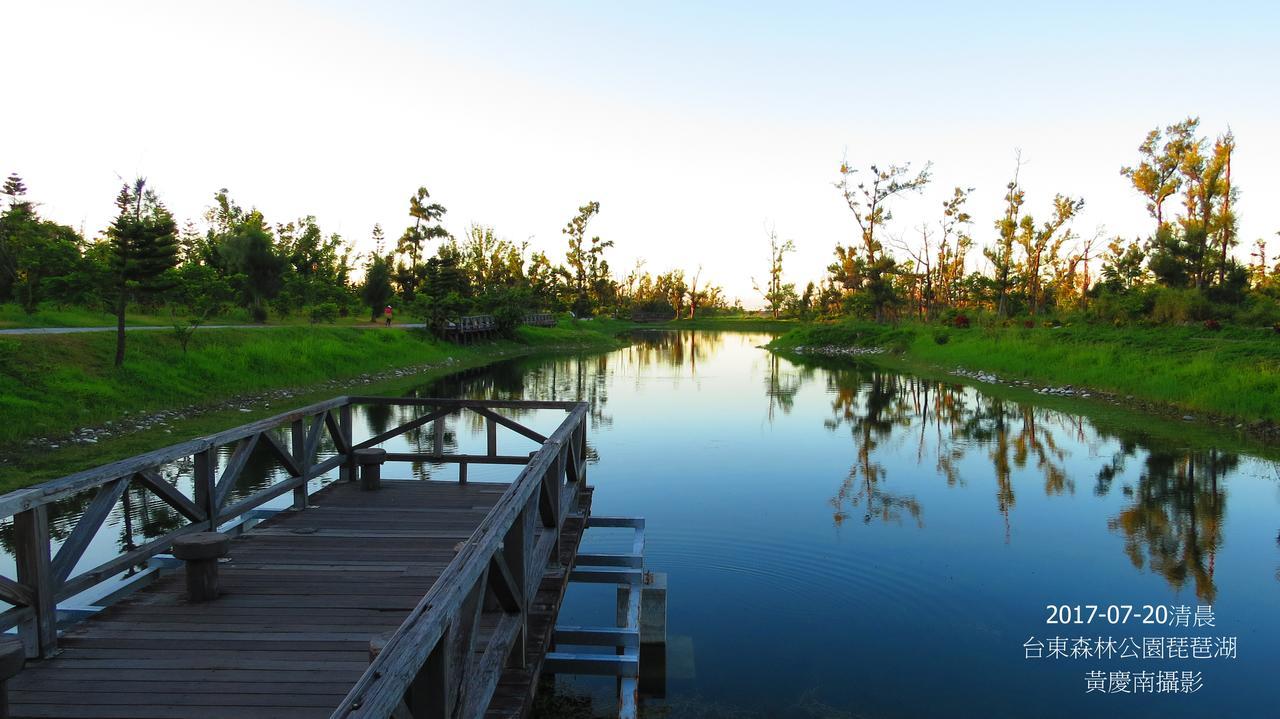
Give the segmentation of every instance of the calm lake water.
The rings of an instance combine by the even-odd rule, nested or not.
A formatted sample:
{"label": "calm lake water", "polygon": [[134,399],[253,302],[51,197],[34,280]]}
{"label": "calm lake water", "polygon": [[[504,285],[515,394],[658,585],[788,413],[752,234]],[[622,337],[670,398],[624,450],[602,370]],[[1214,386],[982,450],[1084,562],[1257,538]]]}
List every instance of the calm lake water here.
{"label": "calm lake water", "polygon": [[[645,699],[646,715],[657,717],[1077,717],[1280,717],[1280,473],[1275,462],[1226,449],[1233,441],[1169,440],[1177,432],[1153,431],[1141,417],[1102,420],[996,397],[961,384],[921,379],[850,361],[795,364],[758,348],[770,337],[746,333],[646,332],[626,348],[602,354],[519,359],[431,383],[414,392],[421,396],[582,400],[591,403],[590,450],[595,513],[644,516],[647,522],[646,566],[669,575],[667,672]],[[116,511],[80,565],[84,569],[180,524],[164,505],[133,492],[128,515]],[[559,679],[556,717],[608,716],[614,689],[611,682]],[[573,588],[561,619],[565,623],[612,623],[612,591]],[[410,409],[382,408],[356,415],[357,441],[412,417]],[[450,419],[447,445],[459,453],[484,446],[484,423]],[[277,475],[265,456],[237,490],[243,496]],[[1079,607],[1085,623],[1047,624],[1049,605]],[[452,478],[453,467],[402,467],[386,475]],[[472,466],[471,481],[511,480],[515,468]],[[429,427],[385,444],[392,451],[430,445]],[[593,529],[587,545],[603,550],[623,548],[623,535]],[[535,412],[520,420],[548,433],[563,413]],[[62,532],[84,504],[68,503],[52,524]],[[174,465],[164,474],[184,488],[191,468]],[[1158,640],[1164,659],[1144,658],[1144,640]],[[1199,607],[1211,608],[1214,626],[1195,626]],[[10,547],[10,526],[0,526],[0,540]],[[1188,626],[1176,625],[1185,606]]]}
{"label": "calm lake water", "polygon": [[[802,367],[758,348],[769,336],[737,333],[655,332],[637,335],[634,345],[608,354],[576,358],[519,360],[426,388],[423,394],[542,399],[584,399],[592,404],[594,513],[645,516],[647,524],[646,566],[669,574],[669,639],[664,699],[648,699],[648,715],[678,717],[1074,717],[1078,716],[1279,717],[1276,672],[1280,667],[1280,474],[1272,460],[1153,439],[1136,418],[1128,429],[1102,429],[1086,417],[993,397],[961,384],[924,380],[847,361]],[[1088,624],[1047,625],[1048,605],[1093,606],[1134,605],[1128,622],[1111,624],[1101,615]],[[574,592],[561,622],[612,622],[614,598],[607,592]],[[1109,693],[1087,690],[1089,671],[1130,672],[1130,685],[1151,673],[1151,693]],[[1186,639],[1186,659],[1121,658],[1123,639],[1132,639],[1141,658],[1144,638]],[[606,716],[612,683],[561,680],[560,692],[593,696],[599,714]],[[1188,694],[1156,691],[1161,671],[1200,672],[1200,689]],[[1048,659],[1054,637],[1089,640],[1090,657]],[[1238,657],[1192,658],[1191,639],[1203,637],[1213,655],[1235,636]],[[1169,623],[1184,605],[1192,616],[1188,627],[1153,623],[1159,614]],[[1193,626],[1199,606],[1212,607],[1215,627]],[[1112,659],[1093,656],[1098,640],[1116,642]],[[1044,643],[1041,659],[1027,659],[1026,642]],[[563,716],[583,716],[581,701]],[[597,548],[613,547],[588,533]]]}

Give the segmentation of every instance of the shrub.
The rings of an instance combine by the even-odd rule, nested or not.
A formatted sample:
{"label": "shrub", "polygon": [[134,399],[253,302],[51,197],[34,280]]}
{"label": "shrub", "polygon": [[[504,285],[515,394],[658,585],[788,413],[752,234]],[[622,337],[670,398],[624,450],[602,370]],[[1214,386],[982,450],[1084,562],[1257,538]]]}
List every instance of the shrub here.
{"label": "shrub", "polygon": [[946,345],[949,341],[949,334],[944,331],[935,331],[933,334],[933,339],[936,344],[941,345]]}
{"label": "shrub", "polygon": [[339,309],[336,303],[327,302],[311,307],[309,314],[310,320],[312,324],[328,323],[332,324],[336,321],[339,314]]}
{"label": "shrub", "polygon": [[1215,319],[1209,319],[1204,321],[1203,325],[1206,330],[1215,331],[1220,331],[1222,328],[1220,322]]}
{"label": "shrub", "polygon": [[963,314],[957,314],[952,321],[953,326],[958,329],[966,329],[970,327],[971,322],[968,316]]}
{"label": "shrub", "polygon": [[494,316],[498,331],[504,336],[511,336],[516,328],[523,324],[528,310],[533,304],[531,295],[527,289],[506,287],[496,287],[486,290],[477,300],[477,309]]}
{"label": "shrub", "polygon": [[1280,323],[1280,306],[1273,298],[1255,294],[1250,300],[1244,309],[1240,310],[1233,319],[1237,323],[1248,326],[1262,327],[1273,326]]}
{"label": "shrub", "polygon": [[1190,321],[1211,319],[1213,309],[1211,303],[1199,291],[1191,289],[1182,290],[1178,289],[1162,288],[1154,293],[1154,302],[1151,312],[1151,319],[1158,323],[1185,323]]}
{"label": "shrub", "polygon": [[1023,327],[1027,329],[1031,329],[1035,327],[1035,321],[1028,319],[1023,322]]}

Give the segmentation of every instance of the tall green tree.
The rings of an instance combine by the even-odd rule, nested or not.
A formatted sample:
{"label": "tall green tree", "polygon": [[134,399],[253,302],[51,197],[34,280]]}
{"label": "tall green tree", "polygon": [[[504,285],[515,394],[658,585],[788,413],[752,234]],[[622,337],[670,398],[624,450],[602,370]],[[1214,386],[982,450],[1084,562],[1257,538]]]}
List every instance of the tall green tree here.
{"label": "tall green tree", "polygon": [[582,315],[591,315],[609,292],[611,282],[607,263],[604,259],[604,250],[613,246],[613,241],[602,241],[600,237],[594,235],[588,243],[586,237],[587,227],[594,216],[598,214],[600,207],[598,202],[593,201],[580,207],[577,215],[571,219],[562,231],[568,238],[568,249],[566,253],[566,261],[572,277],[574,294],[573,305],[575,313]]}
{"label": "tall green tree", "polygon": [[1006,186],[1004,215],[995,223],[998,237],[994,247],[984,248],[984,254],[993,265],[993,282],[997,295],[996,305],[998,317],[1005,317],[1008,310],[1009,292],[1013,285],[1014,245],[1021,227],[1025,226],[1021,215],[1022,207],[1025,201],[1025,192],[1021,187],[1019,179],[1022,162],[1020,152],[1017,159],[1013,178]]}
{"label": "tall green tree", "polygon": [[347,295],[351,260],[351,248],[337,233],[324,235],[314,216],[309,216],[276,227],[276,253],[286,262],[281,291],[275,301],[281,311],[294,311],[324,303],[342,304]]}
{"label": "tall green tree", "polygon": [[129,299],[162,289],[158,282],[165,272],[177,265],[178,251],[177,224],[153,191],[147,188],[145,179],[137,178],[132,184],[124,183],[117,197],[118,215],[105,234],[111,247],[111,265],[116,285],[117,336],[115,362],[116,368],[123,365],[126,347],[125,314]]}
{"label": "tall green tree", "polygon": [[25,198],[27,187],[16,173],[8,176],[0,190],[7,204],[0,212],[0,301],[15,299],[28,315],[34,313],[43,299],[53,290],[64,297],[75,292],[69,286],[81,263],[81,236],[71,228],[40,218],[33,203]]}
{"label": "tall green tree", "polygon": [[256,322],[264,322],[268,315],[268,302],[277,296],[283,285],[283,277],[287,262],[276,251],[273,234],[261,212],[255,209],[243,214],[218,241],[218,252],[227,273],[233,276],[238,287],[241,305],[248,309]]}
{"label": "tall green tree", "polygon": [[368,257],[365,266],[365,276],[359,292],[361,301],[370,311],[370,321],[376,321],[393,296],[391,281],[391,258],[385,247],[385,235],[379,223],[375,225],[372,231],[373,250]]}
{"label": "tall green tree", "polygon": [[845,161],[840,166],[840,178],[835,184],[855,218],[860,231],[860,245],[857,249],[836,245],[837,262],[831,267],[847,289],[864,295],[863,300],[876,320],[883,322],[889,309],[899,301],[893,285],[896,261],[886,250],[878,233],[893,217],[888,202],[899,195],[921,192],[930,180],[931,162],[913,176],[909,164],[882,167],[873,164],[869,168],[870,179],[854,182],[854,176],[859,172]]}
{"label": "tall green tree", "polygon": [[[1234,136],[1229,130],[1210,145],[1199,133],[1199,118],[1190,117],[1165,128],[1164,132],[1153,130],[1139,149],[1140,161],[1136,167],[1124,167],[1121,171],[1148,200],[1147,209],[1156,220],[1156,229],[1148,244],[1148,266],[1158,282],[1169,287],[1191,287],[1202,291],[1214,286],[1222,287],[1239,281],[1241,266],[1229,255],[1236,242],[1236,220],[1232,207],[1238,193],[1231,180],[1231,163],[1236,144]],[[1181,190],[1183,212],[1170,221],[1163,204]]]}
{"label": "tall green tree", "polygon": [[1122,237],[1117,236],[1111,239],[1103,256],[1101,271],[1103,282],[1111,289],[1122,292],[1126,292],[1141,284],[1146,272],[1146,253],[1140,241],[1133,240],[1126,243]]}
{"label": "tall green tree", "polygon": [[794,283],[784,283],[783,278],[785,256],[795,251],[794,241],[788,239],[780,242],[775,230],[770,228],[768,232],[770,258],[767,283],[762,287],[753,278],[753,286],[762,296],[774,319],[779,319],[782,310],[796,294]]}
{"label": "tall green tree", "polygon": [[1023,217],[1019,227],[1017,240],[1024,253],[1024,291],[1029,307],[1030,314],[1035,315],[1040,308],[1043,300],[1043,274],[1045,268],[1053,265],[1059,256],[1062,245],[1069,239],[1070,233],[1063,230],[1085,205],[1083,199],[1072,199],[1060,194],[1054,197],[1054,211],[1050,219],[1037,226],[1030,215]]}
{"label": "tall green tree", "polygon": [[430,202],[430,195],[427,187],[419,187],[415,194],[409,198],[409,214],[415,223],[408,227],[397,242],[396,251],[408,257],[407,265],[396,274],[400,275],[399,283],[406,301],[411,301],[420,276],[419,261],[426,243],[431,240],[448,238],[449,234],[441,222],[447,211],[441,204]]}
{"label": "tall green tree", "polygon": [[1157,232],[1164,224],[1164,203],[1180,189],[1182,184],[1180,169],[1184,157],[1193,145],[1198,118],[1189,118],[1182,122],[1166,127],[1163,132],[1158,128],[1151,130],[1139,148],[1140,161],[1137,165],[1121,167],[1121,172],[1148,201],[1147,210],[1155,220]]}

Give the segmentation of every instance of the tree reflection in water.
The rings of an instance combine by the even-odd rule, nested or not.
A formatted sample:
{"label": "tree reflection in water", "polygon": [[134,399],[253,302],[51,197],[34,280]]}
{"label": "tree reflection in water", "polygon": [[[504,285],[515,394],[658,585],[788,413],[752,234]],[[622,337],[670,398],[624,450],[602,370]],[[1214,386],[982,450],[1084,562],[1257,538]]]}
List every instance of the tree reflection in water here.
{"label": "tree reflection in water", "polygon": [[1149,452],[1137,488],[1125,493],[1133,496],[1134,502],[1109,522],[1109,527],[1125,534],[1125,551],[1136,568],[1148,567],[1161,575],[1175,588],[1181,588],[1193,580],[1197,596],[1208,604],[1217,596],[1213,578],[1216,552],[1220,545],[1225,503],[1225,488],[1219,483],[1225,474],[1235,469],[1239,461],[1237,456],[1211,450],[1206,452]]}
{"label": "tree reflection in water", "polygon": [[[1006,542],[1012,539],[1010,516],[1016,505],[1015,472],[1032,468],[1042,479],[1041,489],[1047,496],[1075,494],[1076,480],[1066,469],[1069,440],[1100,445],[1113,441],[1120,449],[1098,472],[1093,494],[1100,496],[1111,494],[1115,480],[1124,476],[1127,460],[1139,457],[1143,468],[1136,480],[1120,490],[1132,501],[1106,524],[1124,538],[1124,550],[1135,567],[1160,574],[1175,590],[1192,583],[1199,599],[1210,603],[1217,594],[1213,579],[1215,554],[1221,544],[1226,496],[1224,479],[1239,467],[1239,456],[1215,450],[1168,449],[1136,433],[1106,433],[1080,416],[989,396],[963,385],[906,376],[860,363],[851,366],[805,359],[802,364],[823,367],[832,411],[823,424],[830,430],[848,426],[857,457],[831,499],[835,525],[841,525],[857,510],[865,524],[874,520],[900,522],[907,516],[923,528],[923,507],[913,495],[890,491],[892,479],[875,455],[895,434],[916,443],[915,459],[922,467],[930,462],[949,487],[967,485],[958,467],[969,456],[985,456],[995,481],[995,505],[1005,527]],[[769,363],[768,393],[770,418],[775,405],[789,411],[808,373],[789,371],[774,358]]]}
{"label": "tree reflection in water", "polygon": [[833,520],[838,526],[846,521],[850,513],[845,507],[861,509],[863,524],[873,520],[901,522],[904,512],[912,518],[918,526],[923,526],[922,509],[918,500],[912,496],[890,492],[883,485],[887,477],[884,467],[873,460],[872,455],[882,442],[890,437],[895,428],[909,427],[916,416],[903,386],[909,382],[903,376],[873,370],[863,371],[856,369],[827,373],[828,390],[832,395],[833,418],[825,421],[826,428],[833,430],[845,425],[849,426],[856,448],[857,458],[830,503],[834,510]]}
{"label": "tree reflection in water", "polygon": [[[1072,446],[1110,452],[1093,475],[1093,496],[1116,496],[1125,504],[1106,525],[1123,540],[1123,550],[1135,568],[1161,575],[1173,588],[1191,586],[1204,602],[1214,601],[1214,561],[1223,541],[1227,480],[1242,463],[1238,455],[1211,449],[1171,447],[1135,429],[1102,428],[1076,415],[992,396],[953,382],[911,377],[866,364],[813,359],[794,361],[764,352],[743,363],[759,376],[766,396],[765,415],[769,421],[805,409],[801,391],[821,376],[831,407],[819,410],[828,431],[849,430],[855,457],[829,500],[837,526],[858,515],[863,523],[908,521],[924,528],[924,509],[916,496],[902,491],[885,467],[888,458],[902,459],[902,442],[915,447],[904,455],[955,489],[981,487],[994,479],[994,505],[1009,541],[1018,494],[1029,486],[1014,479],[1029,470],[1046,496],[1075,495],[1080,470],[1067,471]],[[629,346],[609,353],[526,357],[455,374],[419,388],[410,396],[584,401],[588,404],[593,433],[613,425],[608,409],[610,388],[643,391],[670,376],[673,382],[698,379],[701,366],[725,351],[727,335],[711,332],[659,331],[638,333]],[[132,486],[107,524],[121,549],[161,536],[186,522],[183,517],[150,493]],[[272,481],[282,468],[261,446],[252,453],[232,497],[244,496]],[[425,410],[410,407],[364,406],[355,417],[372,436],[409,421]],[[49,529],[56,541],[64,540],[95,493],[87,492],[52,504]],[[456,451],[461,433],[483,433],[483,417],[467,413],[446,418],[445,451]],[[191,494],[190,460],[160,469],[165,480]],[[434,448],[434,426],[427,424],[404,435],[414,451],[429,452]],[[0,545],[11,552],[13,545],[12,521],[0,523]],[[414,467],[414,477],[429,478],[436,469],[426,464]],[[336,450],[324,434],[318,456],[329,456]],[[288,429],[280,429],[279,440],[289,447]],[[588,445],[588,462],[597,461],[594,444]],[[528,412],[511,411],[517,421]],[[1075,456],[1077,465],[1093,457]]]}

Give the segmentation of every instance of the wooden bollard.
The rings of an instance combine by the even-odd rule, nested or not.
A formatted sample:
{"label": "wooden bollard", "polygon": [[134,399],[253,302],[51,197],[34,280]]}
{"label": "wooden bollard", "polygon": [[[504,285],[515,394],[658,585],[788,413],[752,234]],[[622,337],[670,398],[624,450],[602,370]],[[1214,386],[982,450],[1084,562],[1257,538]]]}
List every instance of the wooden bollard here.
{"label": "wooden bollard", "polygon": [[230,537],[225,534],[214,532],[201,532],[182,536],[175,540],[172,549],[173,556],[185,562],[186,580],[189,600],[193,602],[204,602],[216,599],[219,593],[218,584],[218,559],[229,555]]}
{"label": "wooden bollard", "polygon": [[10,715],[8,706],[7,687],[8,680],[22,671],[25,663],[25,650],[22,641],[16,638],[0,639],[0,719],[8,719]]}
{"label": "wooden bollard", "polygon": [[381,466],[386,460],[387,453],[384,449],[376,448],[366,448],[355,451],[356,461],[359,466],[359,473],[361,490],[369,491],[379,489],[381,481]]}

